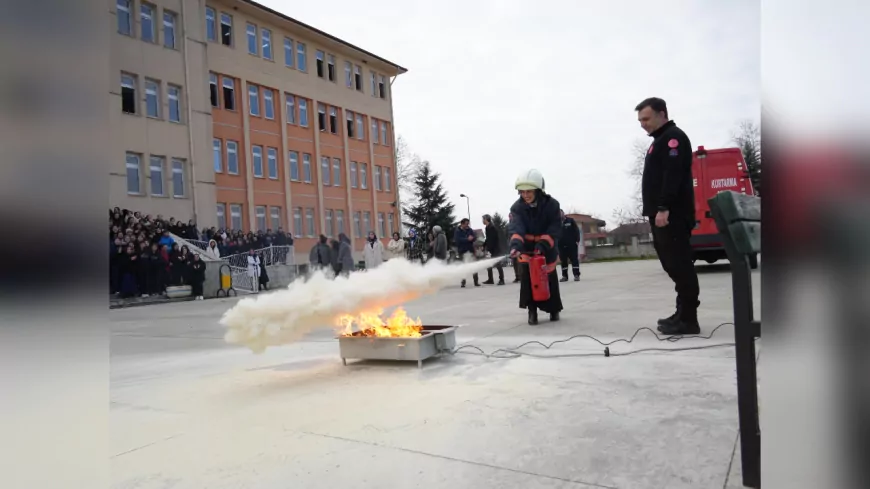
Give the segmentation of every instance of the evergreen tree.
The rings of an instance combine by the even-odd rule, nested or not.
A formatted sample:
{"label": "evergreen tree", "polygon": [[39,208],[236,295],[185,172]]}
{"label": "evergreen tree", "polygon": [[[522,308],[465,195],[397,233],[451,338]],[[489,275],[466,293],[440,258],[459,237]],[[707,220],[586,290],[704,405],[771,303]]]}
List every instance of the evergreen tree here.
{"label": "evergreen tree", "polygon": [[501,238],[504,242],[509,240],[509,236],[507,236],[507,221],[502,217],[500,213],[497,212],[492,215],[492,224],[497,228]]}
{"label": "evergreen tree", "polygon": [[440,174],[432,170],[428,161],[422,161],[412,183],[416,199],[412,205],[403,209],[405,220],[405,225],[416,228],[419,233],[427,233],[436,225],[441,226],[450,241],[452,236],[454,217],[454,205],[448,202],[447,195],[440,182]]}

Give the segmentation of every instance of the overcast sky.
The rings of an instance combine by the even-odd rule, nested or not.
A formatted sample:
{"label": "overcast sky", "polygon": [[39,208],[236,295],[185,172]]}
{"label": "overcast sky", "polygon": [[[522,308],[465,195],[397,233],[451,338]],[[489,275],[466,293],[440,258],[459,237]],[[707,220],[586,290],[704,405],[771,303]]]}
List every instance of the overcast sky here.
{"label": "overcast sky", "polygon": [[730,145],[731,134],[742,119],[760,119],[760,8],[758,0],[698,1],[621,1],[615,2],[490,0],[421,2],[404,0],[331,0],[327,9],[324,3],[259,0],[264,4],[408,68],[409,72],[398,77],[393,86],[396,132],[405,138],[411,150],[431,162],[456,206],[456,217],[466,216],[466,204],[459,193],[468,193],[475,227],[484,213],[506,212],[517,196],[513,186],[517,174],[528,167],[542,170],[549,191],[566,209],[575,208],[605,219],[612,230],[612,210],[630,204],[634,185],[628,174],[634,140],[649,141],[637,122],[634,106],[649,95],[666,99],[672,119],[688,133],[693,145],[714,148]]}

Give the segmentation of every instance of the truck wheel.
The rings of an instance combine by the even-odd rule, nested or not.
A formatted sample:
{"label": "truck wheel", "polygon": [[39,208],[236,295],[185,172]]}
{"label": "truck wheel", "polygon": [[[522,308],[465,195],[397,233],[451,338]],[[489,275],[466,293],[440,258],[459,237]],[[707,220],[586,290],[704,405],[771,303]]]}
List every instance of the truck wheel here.
{"label": "truck wheel", "polygon": [[758,268],[758,258],[757,254],[754,254],[749,256],[749,260],[750,266],[753,270]]}

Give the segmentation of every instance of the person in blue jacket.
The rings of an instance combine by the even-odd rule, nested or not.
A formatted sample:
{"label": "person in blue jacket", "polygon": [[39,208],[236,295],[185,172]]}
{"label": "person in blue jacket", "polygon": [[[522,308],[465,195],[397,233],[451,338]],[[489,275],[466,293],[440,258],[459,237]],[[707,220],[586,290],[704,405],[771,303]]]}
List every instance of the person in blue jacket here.
{"label": "person in blue jacket", "polygon": [[[511,257],[520,259],[520,308],[528,309],[528,324],[533,325],[538,324],[537,309],[550,313],[550,321],[558,321],[560,312],[563,308],[560,295],[556,264],[558,257],[558,243],[561,237],[562,227],[561,211],[559,202],[545,192],[545,183],[542,175],[536,168],[523,172],[518,176],[515,185],[520,197],[511,207],[508,231],[510,238]],[[550,296],[547,301],[534,301],[532,294],[532,288],[529,270],[529,260],[532,254],[540,254],[544,256],[546,263]]]}
{"label": "person in blue jacket", "polygon": [[[458,257],[460,261],[464,260],[467,254],[474,258],[474,245],[477,238],[473,230],[469,224],[470,222],[468,218],[465,218],[460,221],[460,226],[454,230],[454,240]],[[475,287],[480,286],[478,273],[473,273],[473,279]],[[461,287],[466,287],[466,281],[464,278],[461,283]]]}

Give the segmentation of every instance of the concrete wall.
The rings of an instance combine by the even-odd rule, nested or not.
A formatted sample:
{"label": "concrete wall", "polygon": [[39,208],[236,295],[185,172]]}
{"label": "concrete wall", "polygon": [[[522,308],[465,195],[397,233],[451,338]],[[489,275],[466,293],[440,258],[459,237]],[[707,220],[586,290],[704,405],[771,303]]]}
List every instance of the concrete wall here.
{"label": "concrete wall", "polygon": [[586,261],[592,261],[605,259],[624,258],[656,257],[657,255],[652,243],[639,243],[635,236],[630,245],[621,245],[588,247],[586,249]]}

